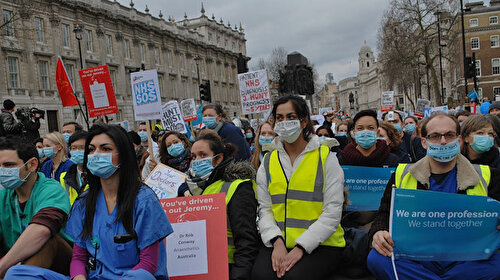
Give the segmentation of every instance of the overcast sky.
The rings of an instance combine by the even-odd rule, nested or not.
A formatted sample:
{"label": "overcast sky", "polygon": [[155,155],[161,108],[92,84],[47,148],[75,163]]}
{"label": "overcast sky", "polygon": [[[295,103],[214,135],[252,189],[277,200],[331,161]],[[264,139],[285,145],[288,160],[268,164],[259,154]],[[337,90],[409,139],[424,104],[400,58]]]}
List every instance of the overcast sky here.
{"label": "overcast sky", "polygon": [[[242,23],[247,41],[247,56],[252,58],[249,64],[250,68],[255,68],[259,58],[268,58],[274,48],[283,47],[289,52],[298,51],[308,58],[310,63],[315,65],[321,79],[329,72],[333,73],[336,83],[344,78],[356,75],[358,68],[358,53],[364,41],[376,52],[376,38],[382,16],[390,0],[282,0],[203,0],[207,16],[211,17],[213,12],[218,22],[222,16],[224,24],[231,23],[231,25]],[[134,0],[136,10],[144,11],[147,4],[151,14],[157,17],[161,9],[165,19],[172,15],[177,20],[182,20],[185,12],[189,18],[200,17],[201,1],[189,0]],[[123,4],[128,6],[131,0],[118,0]]]}

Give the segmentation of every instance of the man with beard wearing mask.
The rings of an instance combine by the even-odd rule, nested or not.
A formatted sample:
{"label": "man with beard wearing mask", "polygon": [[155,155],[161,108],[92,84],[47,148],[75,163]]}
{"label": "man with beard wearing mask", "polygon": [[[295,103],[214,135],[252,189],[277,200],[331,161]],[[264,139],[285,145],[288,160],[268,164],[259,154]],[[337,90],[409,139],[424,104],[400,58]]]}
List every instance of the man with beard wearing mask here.
{"label": "man with beard wearing mask", "polygon": [[21,262],[28,265],[49,268],[64,274],[68,274],[72,250],[68,243],[62,239],[59,233],[64,225],[70,209],[70,202],[66,192],[57,181],[45,177],[43,173],[36,172],[39,162],[38,153],[34,145],[22,142],[17,139],[0,137],[0,185],[4,187],[0,191],[0,280],[9,268]]}
{"label": "man with beard wearing mask", "polygon": [[[452,116],[443,113],[439,113],[427,119],[422,128],[422,145],[427,151],[427,156],[413,164],[400,164],[387,184],[376,219],[372,225],[370,232],[372,239],[372,249],[367,260],[369,268],[377,279],[396,279],[393,270],[391,259],[394,243],[389,232],[389,224],[391,193],[392,187],[435,191],[468,195],[475,195],[488,196],[496,200],[500,200],[500,180],[498,170],[482,165],[473,165],[459,152],[463,141],[459,134],[460,126],[457,120]],[[500,253],[496,252],[488,260],[474,261],[441,262],[435,261],[415,261],[404,259],[396,260],[395,265],[400,279],[499,279],[500,271]],[[496,228],[500,230],[500,225]]]}

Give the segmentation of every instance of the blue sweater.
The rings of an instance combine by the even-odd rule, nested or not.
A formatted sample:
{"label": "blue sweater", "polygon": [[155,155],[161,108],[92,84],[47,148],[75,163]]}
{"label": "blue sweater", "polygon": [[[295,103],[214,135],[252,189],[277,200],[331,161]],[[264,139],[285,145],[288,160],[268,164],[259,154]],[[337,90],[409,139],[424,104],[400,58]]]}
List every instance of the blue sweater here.
{"label": "blue sweater", "polygon": [[251,153],[247,143],[240,129],[232,124],[230,123],[225,123],[218,132],[218,134],[222,139],[224,143],[230,143],[235,146],[237,150],[235,156],[235,161],[243,161],[251,159]]}
{"label": "blue sweater", "polygon": [[52,177],[52,173],[53,161],[49,158],[42,166],[40,170],[40,172],[44,174],[46,178],[51,178],[59,181],[61,173],[66,172],[69,168],[71,166],[74,164],[69,158],[65,162],[61,162],[57,169],[55,173],[55,177],[54,178]]}

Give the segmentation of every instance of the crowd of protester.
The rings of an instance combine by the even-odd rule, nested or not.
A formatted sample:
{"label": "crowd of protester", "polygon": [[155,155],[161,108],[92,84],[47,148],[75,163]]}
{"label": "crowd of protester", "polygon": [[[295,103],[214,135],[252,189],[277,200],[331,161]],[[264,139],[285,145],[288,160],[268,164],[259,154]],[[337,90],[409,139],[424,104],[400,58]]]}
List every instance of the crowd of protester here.
{"label": "crowd of protester", "polygon": [[[27,137],[22,133],[23,123],[14,119],[15,103],[5,99],[0,122],[0,279],[168,279],[165,239],[173,230],[154,191],[143,182],[160,163],[185,174],[185,181],[177,190],[178,197],[225,193],[226,199],[229,279],[330,279],[340,274],[348,279],[373,276],[377,279],[500,279],[500,252],[483,261],[430,262],[401,259],[391,262],[394,243],[389,232],[391,189],[395,187],[484,196],[500,200],[500,137],[500,102],[492,102],[485,114],[474,115],[467,111],[460,111],[454,115],[439,112],[424,120],[398,111],[388,111],[379,116],[375,110],[361,110],[352,117],[341,117],[334,110],[324,113],[324,123],[313,125],[310,111],[303,97],[285,96],[275,101],[269,118],[253,127],[238,119],[230,120],[219,104],[204,105],[202,129],[193,129],[188,135],[174,131],[165,131],[158,122],[149,130],[146,123],[139,123],[134,131],[127,131],[121,126],[98,121],[86,132],[78,122],[66,122],[61,131]],[[396,168],[382,196],[379,211],[350,211],[345,207],[350,203],[342,166]],[[397,267],[399,278],[394,274],[393,266]]]}

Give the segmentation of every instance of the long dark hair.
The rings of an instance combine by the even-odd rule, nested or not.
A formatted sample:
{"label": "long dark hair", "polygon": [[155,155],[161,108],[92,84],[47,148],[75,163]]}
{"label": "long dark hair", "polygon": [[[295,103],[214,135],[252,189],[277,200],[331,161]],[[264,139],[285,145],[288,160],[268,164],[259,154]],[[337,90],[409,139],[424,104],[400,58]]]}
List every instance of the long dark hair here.
{"label": "long dark hair", "polygon": [[220,136],[218,134],[211,130],[206,129],[201,131],[199,136],[196,139],[195,143],[202,140],[208,141],[210,150],[214,153],[214,156],[218,154],[224,154],[224,161],[233,157],[237,149],[230,143],[224,143]]}
{"label": "long dark hair", "polygon": [[310,115],[309,108],[307,105],[306,101],[302,98],[298,96],[294,95],[287,95],[289,96],[284,96],[278,99],[274,104],[272,111],[272,115],[274,119],[274,123],[276,124],[276,115],[277,107],[288,102],[291,102],[297,114],[300,121],[306,121],[306,126],[303,130],[303,138],[307,141],[309,136],[314,133],[314,128],[310,119]]}
{"label": "long dark hair", "polygon": [[112,139],[118,151],[119,167],[119,185],[116,204],[117,210],[115,222],[120,221],[128,233],[136,236],[133,226],[133,215],[136,197],[141,186],[139,169],[137,163],[133,145],[125,130],[120,125],[110,125],[99,123],[91,127],[85,146],[84,164],[83,165],[87,177],[89,188],[88,192],[85,197],[85,215],[83,228],[81,234],[81,238],[85,240],[92,237],[93,223],[97,200],[99,191],[102,187],[99,177],[94,175],[88,170],[87,165],[89,150],[89,146],[92,140],[96,135],[105,134]]}
{"label": "long dark hair", "polygon": [[167,132],[161,137],[159,150],[160,154],[160,162],[164,164],[167,164],[168,160],[169,160],[173,158],[168,152],[168,150],[165,143],[168,136],[173,135],[177,136],[181,141],[186,149],[190,149],[191,148],[191,144],[188,139],[187,136],[179,132],[175,131],[172,130]]}

